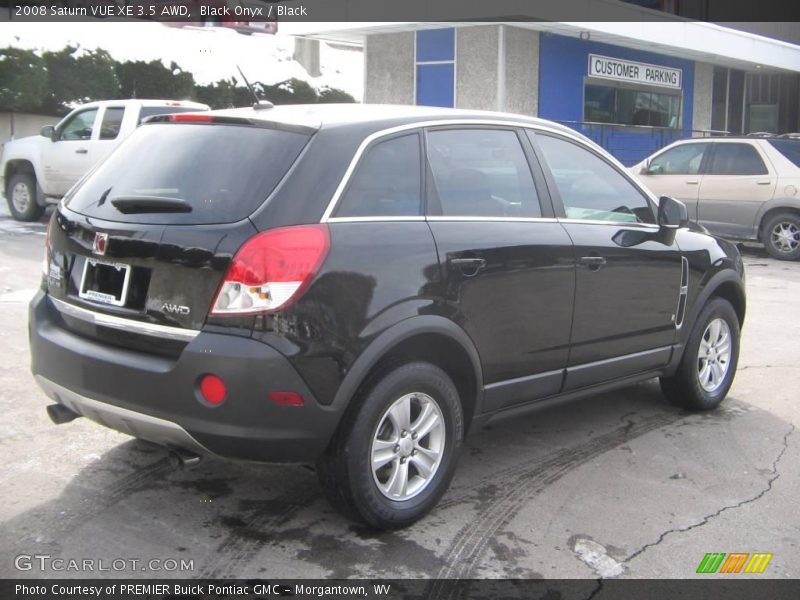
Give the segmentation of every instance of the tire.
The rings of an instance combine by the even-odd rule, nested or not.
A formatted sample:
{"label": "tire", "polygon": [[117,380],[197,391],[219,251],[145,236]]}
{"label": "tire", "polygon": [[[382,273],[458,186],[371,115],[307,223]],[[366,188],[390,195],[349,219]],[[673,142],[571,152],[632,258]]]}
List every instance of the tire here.
{"label": "tire", "polygon": [[[413,362],[393,369],[376,379],[367,392],[354,400],[328,450],[317,465],[319,480],[328,499],[335,508],[347,516],[379,529],[397,529],[411,525],[430,511],[437,503],[448,487],[454,473],[463,437],[463,413],[458,393],[452,381],[444,371],[431,363]],[[379,469],[373,470],[373,453],[386,462]],[[407,473],[407,486],[402,488],[402,477],[393,479],[394,474]],[[417,436],[419,428],[426,423],[434,426],[427,432]],[[403,420],[403,406],[409,406],[408,418]],[[422,475],[429,467],[432,471],[426,478]]]}
{"label": "tire", "polygon": [[[731,304],[722,298],[713,298],[704,306],[697,319],[690,335],[677,371],[673,376],[660,378],[661,390],[672,404],[691,410],[704,411],[715,409],[726,396],[732,384],[738,363],[740,335],[740,328],[738,318]],[[727,337],[727,354],[725,351]]]}
{"label": "tire", "polygon": [[6,192],[6,196],[9,208],[12,215],[16,220],[27,222],[39,220],[46,209],[37,203],[37,187],[34,175],[24,172],[15,174],[10,177]]}
{"label": "tire", "polygon": [[771,217],[764,224],[761,238],[769,255],[779,260],[795,260],[800,259],[800,215],[794,213],[784,212]]}

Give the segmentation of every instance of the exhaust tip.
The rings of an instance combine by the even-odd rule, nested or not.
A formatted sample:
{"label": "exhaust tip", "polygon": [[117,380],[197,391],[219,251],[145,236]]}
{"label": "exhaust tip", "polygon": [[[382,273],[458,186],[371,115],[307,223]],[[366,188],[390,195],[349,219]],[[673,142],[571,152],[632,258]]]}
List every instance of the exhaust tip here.
{"label": "exhaust tip", "polygon": [[70,422],[82,416],[63,405],[58,403],[49,405],[46,407],[47,413],[52,422],[58,425]]}
{"label": "exhaust tip", "polygon": [[188,469],[196,467],[201,461],[202,457],[198,454],[181,449],[174,449],[170,451],[170,461],[175,468],[181,468]]}

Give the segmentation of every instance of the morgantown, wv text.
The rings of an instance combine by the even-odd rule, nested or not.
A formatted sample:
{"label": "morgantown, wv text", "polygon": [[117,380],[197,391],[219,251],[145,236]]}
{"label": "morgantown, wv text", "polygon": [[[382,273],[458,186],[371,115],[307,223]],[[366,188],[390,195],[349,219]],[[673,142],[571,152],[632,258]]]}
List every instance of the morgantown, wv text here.
{"label": "morgantown, wv text", "polygon": [[290,585],[268,584],[241,585],[231,584],[224,585],[184,583],[132,584],[123,583],[102,585],[84,584],[15,585],[15,596],[48,596],[68,597],[72,600],[84,598],[101,598],[112,595],[131,598],[156,595],[199,596],[209,595],[214,596],[273,596],[352,597],[358,598],[374,596],[387,596],[391,590],[391,584],[353,585],[330,585],[294,584]]}

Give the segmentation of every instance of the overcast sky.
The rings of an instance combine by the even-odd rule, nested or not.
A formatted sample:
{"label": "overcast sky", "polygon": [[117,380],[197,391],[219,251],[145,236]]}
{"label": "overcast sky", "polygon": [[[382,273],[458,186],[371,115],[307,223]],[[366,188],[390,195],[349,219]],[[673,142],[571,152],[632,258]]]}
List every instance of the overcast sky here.
{"label": "overcast sky", "polygon": [[104,48],[117,60],[147,60],[159,59],[168,64],[173,60],[184,69],[193,73],[197,82],[203,84],[237,75],[236,64],[240,66],[250,81],[260,81],[270,84],[294,77],[308,81],[318,87],[326,85],[343,89],[360,101],[363,96],[363,65],[361,52],[332,48],[324,44],[321,51],[322,75],[313,79],[299,64],[292,60],[294,38],[281,31],[276,35],[243,35],[224,28],[176,28],[150,22],[124,23],[101,22],[97,23],[7,23],[0,23],[0,48],[9,45],[30,49],[58,50],[69,44],[77,44],[84,48]]}

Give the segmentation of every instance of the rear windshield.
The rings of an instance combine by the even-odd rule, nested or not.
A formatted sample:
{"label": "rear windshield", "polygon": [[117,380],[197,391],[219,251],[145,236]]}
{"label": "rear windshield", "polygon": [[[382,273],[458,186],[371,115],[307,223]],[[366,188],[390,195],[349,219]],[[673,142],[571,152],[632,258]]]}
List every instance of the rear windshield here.
{"label": "rear windshield", "polygon": [[[69,208],[87,216],[114,221],[156,224],[205,224],[234,222],[249,216],[269,195],[294,162],[309,138],[308,134],[251,126],[208,124],[144,124],[79,187],[68,201]],[[146,208],[147,200],[152,198],[179,206],[182,210],[150,211]],[[141,199],[145,207],[135,210],[137,199]],[[121,200],[129,206],[121,210],[117,207]]]}
{"label": "rear windshield", "polygon": [[800,140],[790,139],[770,139],[769,142],[771,144],[782,154],[796,166],[800,167]]}

